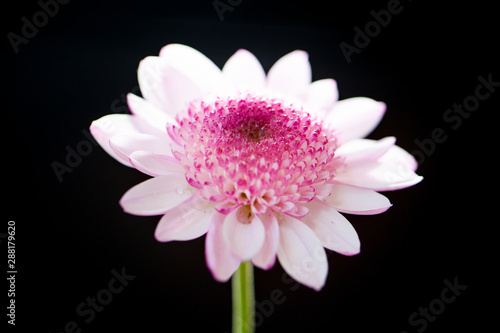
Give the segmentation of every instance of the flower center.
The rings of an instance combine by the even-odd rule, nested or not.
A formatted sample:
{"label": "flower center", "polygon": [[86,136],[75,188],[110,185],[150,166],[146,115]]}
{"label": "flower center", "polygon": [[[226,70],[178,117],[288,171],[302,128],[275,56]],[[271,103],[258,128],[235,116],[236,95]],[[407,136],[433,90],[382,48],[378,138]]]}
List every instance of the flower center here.
{"label": "flower center", "polygon": [[200,189],[204,199],[220,203],[219,211],[226,213],[242,205],[250,205],[254,214],[262,214],[268,208],[278,211],[292,212],[301,209],[295,204],[311,201],[324,184],[330,184],[339,160],[333,156],[337,145],[333,133],[311,118],[306,112],[286,105],[283,101],[248,95],[242,95],[234,98],[218,99],[213,102],[195,102],[190,105],[186,117],[178,120],[180,126],[169,129],[169,134],[184,150],[174,153],[186,170],[186,178],[191,185]]}
{"label": "flower center", "polygon": [[237,111],[245,111],[243,112],[228,113],[227,115],[221,117],[220,122],[220,128],[223,130],[217,134],[218,130],[214,128],[214,134],[235,138],[241,141],[256,140],[265,137],[272,122],[274,117],[266,110],[261,108],[255,109],[251,108],[247,108],[240,106]]}

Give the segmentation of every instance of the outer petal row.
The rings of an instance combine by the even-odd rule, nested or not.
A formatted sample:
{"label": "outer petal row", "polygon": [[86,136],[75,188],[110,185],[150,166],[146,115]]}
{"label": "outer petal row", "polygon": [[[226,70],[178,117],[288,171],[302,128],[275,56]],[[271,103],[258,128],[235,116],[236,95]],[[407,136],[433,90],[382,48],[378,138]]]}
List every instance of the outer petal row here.
{"label": "outer petal row", "polygon": [[249,217],[250,210],[246,206],[242,206],[234,210],[226,216],[223,229],[225,240],[229,245],[234,254],[236,254],[242,261],[246,261],[250,259],[259,252],[264,243],[265,237],[265,229],[262,222],[258,216]]}
{"label": "outer petal row", "polygon": [[380,122],[386,110],[386,105],[382,102],[378,102],[366,97],[356,97],[343,100],[337,102],[328,114],[326,115],[325,122],[339,132],[341,142],[346,142],[353,139],[362,138],[366,136],[374,130]]}
{"label": "outer petal row", "polygon": [[242,90],[248,89],[253,90],[269,89],[275,92],[286,95],[294,100],[299,100],[304,106],[307,111],[321,119],[323,119],[327,111],[331,109],[338,98],[337,83],[332,79],[323,79],[311,83],[311,67],[309,62],[307,53],[299,50],[291,52],[280,58],[270,69],[267,76],[259,61],[253,54],[246,50],[241,49],[228,59],[222,70],[229,87]]}
{"label": "outer petal row", "polygon": [[129,159],[133,166],[138,170],[153,177],[162,176],[174,173],[174,174],[185,175],[185,169],[179,164],[178,160],[171,156],[167,155],[156,154],[150,151],[138,150],[130,154]]}
{"label": "outer petal row", "polygon": [[260,250],[256,255],[252,257],[252,263],[256,266],[262,269],[266,270],[271,268],[274,266],[279,245],[279,227],[277,219],[275,213],[269,209],[263,214],[259,216],[264,225],[265,231],[265,238],[264,243]]}
{"label": "outer petal row", "polygon": [[337,156],[343,156],[345,165],[351,165],[355,163],[362,163],[365,161],[370,161],[377,160],[393,147],[396,141],[396,137],[387,137],[379,140],[359,139],[354,139],[341,145],[335,152]]}
{"label": "outer petal row", "polygon": [[188,184],[183,175],[177,174],[170,174],[168,175],[152,178],[136,185],[127,191],[120,200],[120,204],[125,212],[135,215],[142,215],[146,216],[163,214],[180,204],[189,198],[194,194],[193,188]]}
{"label": "outer petal row", "polygon": [[147,151],[162,155],[171,156],[170,144],[172,141],[166,133],[166,127],[167,121],[172,120],[167,115],[163,114],[146,100],[131,94],[128,95],[129,106],[134,114],[113,114],[105,116],[93,122],[90,127],[90,131],[96,140],[107,153],[123,164],[130,166],[134,165],[129,159],[132,154],[137,151]]}
{"label": "outer petal row", "polygon": [[127,103],[131,111],[138,119],[142,120],[139,124],[139,129],[143,132],[152,134],[163,137],[167,136],[166,129],[166,124],[170,123],[174,124],[176,122],[174,118],[157,108],[150,102],[133,94],[129,93],[127,96]]}
{"label": "outer petal row", "polygon": [[227,215],[221,214],[216,212],[208,231],[205,243],[207,265],[216,280],[221,281],[227,281],[238,267],[240,262],[251,259],[256,266],[263,269],[269,269],[274,266],[279,243],[279,227],[275,214],[269,210],[258,217],[253,217],[252,223],[241,223],[241,219],[245,219],[247,217],[238,215],[249,213],[240,209],[234,211]]}
{"label": "outer petal row", "polygon": [[205,253],[207,265],[213,276],[218,281],[223,282],[227,282],[240,265],[241,261],[232,251],[224,238],[223,227],[225,215],[216,212],[211,225],[208,230],[205,242]]}
{"label": "outer petal row", "polygon": [[266,82],[266,75],[259,61],[253,54],[246,50],[240,49],[232,56],[228,60],[225,64],[222,70],[226,80],[228,80],[231,87],[244,90],[247,89],[255,89],[259,90],[265,88]]}
{"label": "outer petal row", "polygon": [[313,115],[315,115],[320,119],[324,119],[327,113],[333,106],[338,100],[338,93],[337,84],[335,80],[331,79],[323,79],[312,82],[308,87],[305,94],[304,98],[305,110],[306,110]]}
{"label": "outer petal row", "polygon": [[360,251],[360,242],[357,234],[355,230],[348,220],[333,207],[328,205],[325,203],[318,200],[314,200],[308,203],[311,212],[301,220],[309,226],[320,239],[322,246],[329,249],[345,255],[357,255]]}
{"label": "outer petal row", "polygon": [[385,191],[401,189],[412,186],[420,182],[424,178],[414,173],[413,171],[400,165],[385,164],[377,161],[372,161],[361,164],[357,164],[347,167],[344,172],[335,177],[335,181],[345,184],[371,189],[377,191]]}
{"label": "outer petal row", "polygon": [[126,133],[122,134],[117,134],[110,138],[109,144],[118,157],[124,160],[128,160],[131,154],[137,151],[147,151],[162,155],[172,156],[171,150],[169,146],[169,141],[147,133]]}
{"label": "outer petal row", "polygon": [[318,200],[314,200],[307,204],[311,211],[302,221],[280,213],[277,220],[275,213],[269,210],[258,218],[254,217],[250,223],[241,223],[247,216],[248,211],[236,210],[227,215],[217,213],[213,208],[214,204],[204,200],[197,192],[185,201],[168,211],[163,217],[157,227],[155,235],[159,241],[184,240],[193,239],[207,233],[206,244],[206,253],[207,265],[217,281],[227,281],[238,267],[241,261],[251,259],[257,267],[268,269],[273,266],[277,255],[285,271],[302,284],[317,290],[322,288],[326,280],[328,265],[323,247],[348,255],[359,254],[359,239],[352,225],[331,206]]}
{"label": "outer petal row", "polygon": [[158,241],[165,242],[174,240],[181,241],[189,240],[197,238],[205,234],[208,230],[216,210],[213,209],[214,204],[202,199],[198,192],[187,200],[168,211],[161,219],[155,230],[155,236]]}
{"label": "outer petal row", "polygon": [[305,93],[306,89],[311,82],[312,75],[307,53],[303,51],[298,50],[287,54],[279,59],[270,69],[267,75],[267,87],[272,90],[298,97],[300,97]]}
{"label": "outer petal row", "polygon": [[388,199],[383,195],[373,190],[341,184],[336,184],[330,196],[326,198],[326,202],[340,212],[358,215],[372,215],[382,213],[389,209],[392,205]]}
{"label": "outer petal row", "polygon": [[395,190],[405,188],[416,184],[424,178],[414,172],[417,166],[415,159],[407,152],[401,148],[395,145],[395,138],[389,137],[377,141],[364,139],[356,139],[346,143],[339,147],[336,152],[338,156],[342,156],[346,165],[344,169],[335,176],[334,182],[379,191]]}
{"label": "outer petal row", "polygon": [[208,93],[218,91],[222,89],[223,79],[220,69],[208,58],[198,51],[185,45],[177,44],[169,44],[161,49],[159,57],[147,57],[140,62],[138,70],[138,79],[142,94],[146,99],[154,104],[158,108],[173,117],[183,109],[188,103],[194,99],[201,98]]}
{"label": "outer petal row", "polygon": [[279,215],[279,221],[280,225],[279,229],[280,235],[280,242],[278,252],[278,258],[284,270],[294,279],[307,286],[316,290],[320,290],[325,284],[328,271],[328,264],[325,251],[320,241],[314,232],[301,221],[286,215]]}
{"label": "outer petal row", "polygon": [[103,149],[111,156],[121,163],[130,167],[132,166],[128,160],[128,158],[124,159],[116,154],[110,145],[109,141],[115,134],[136,133],[140,133],[137,126],[135,118],[131,115],[123,114],[110,114],[93,121],[90,127],[90,132]]}

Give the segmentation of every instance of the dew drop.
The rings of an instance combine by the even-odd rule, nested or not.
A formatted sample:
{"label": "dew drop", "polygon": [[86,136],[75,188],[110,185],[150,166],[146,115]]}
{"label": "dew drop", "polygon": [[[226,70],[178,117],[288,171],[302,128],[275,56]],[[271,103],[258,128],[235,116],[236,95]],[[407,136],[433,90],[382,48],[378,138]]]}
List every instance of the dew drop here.
{"label": "dew drop", "polygon": [[176,185],[175,188],[175,193],[178,195],[182,195],[184,192],[184,190],[182,186],[180,185]]}

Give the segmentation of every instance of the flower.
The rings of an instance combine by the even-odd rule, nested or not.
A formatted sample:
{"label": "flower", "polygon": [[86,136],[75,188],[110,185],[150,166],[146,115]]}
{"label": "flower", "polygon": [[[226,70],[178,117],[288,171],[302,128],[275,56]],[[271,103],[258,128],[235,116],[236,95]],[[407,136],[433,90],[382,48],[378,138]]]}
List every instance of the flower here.
{"label": "flower", "polygon": [[138,70],[138,78],[143,98],[129,93],[127,102],[133,114],[111,114],[94,121],[89,130],[104,149],[120,162],[153,177],[133,187],[122,196],[120,203],[126,213],[137,215],[162,215],[154,234],[159,242],[191,240],[206,234],[205,251],[207,265],[216,280],[227,281],[243,261],[251,260],[255,266],[266,270],[273,267],[277,258],[285,271],[296,280],[318,291],[325,285],[328,269],[325,248],[349,256],[360,252],[360,241],[354,228],[341,213],[368,215],[382,213],[392,205],[380,192],[405,188],[420,182],[423,178],[415,173],[418,164],[411,155],[396,145],[394,136],[372,141],[364,138],[378,125],[386,110],[386,104],[364,97],[359,97],[338,101],[336,82],[332,78],[311,82],[311,70],[306,51],[294,51],[280,58],[266,74],[256,57],[246,50],[238,50],[225,64],[221,70],[203,54],[185,45],[169,44],[162,49],[158,57],[147,57],[141,61]]}

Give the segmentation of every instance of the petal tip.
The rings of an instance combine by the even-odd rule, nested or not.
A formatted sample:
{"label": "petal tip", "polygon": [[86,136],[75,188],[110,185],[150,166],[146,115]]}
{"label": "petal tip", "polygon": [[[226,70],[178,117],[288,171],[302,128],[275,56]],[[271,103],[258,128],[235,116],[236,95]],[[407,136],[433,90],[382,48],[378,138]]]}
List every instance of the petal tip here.
{"label": "petal tip", "polygon": [[293,55],[302,57],[306,60],[310,59],[309,58],[309,56],[307,52],[303,50],[299,50],[301,49],[293,51],[290,53],[293,54]]}

